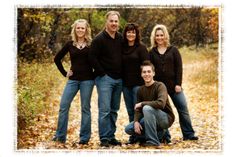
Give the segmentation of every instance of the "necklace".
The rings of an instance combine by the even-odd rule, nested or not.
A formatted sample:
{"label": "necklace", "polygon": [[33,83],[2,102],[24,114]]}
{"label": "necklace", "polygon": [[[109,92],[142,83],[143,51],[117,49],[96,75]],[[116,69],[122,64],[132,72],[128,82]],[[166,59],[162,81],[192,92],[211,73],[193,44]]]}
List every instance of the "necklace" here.
{"label": "necklace", "polygon": [[85,42],[80,42],[82,43],[77,42],[76,45],[77,48],[81,49],[85,47]]}

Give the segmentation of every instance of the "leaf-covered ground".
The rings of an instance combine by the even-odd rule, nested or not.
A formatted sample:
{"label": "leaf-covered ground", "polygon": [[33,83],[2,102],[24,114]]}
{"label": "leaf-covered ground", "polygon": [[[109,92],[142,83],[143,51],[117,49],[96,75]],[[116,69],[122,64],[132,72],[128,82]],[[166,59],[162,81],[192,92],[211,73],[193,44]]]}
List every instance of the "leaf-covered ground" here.
{"label": "leaf-covered ground", "polygon": [[[184,65],[184,71],[183,86],[185,94],[187,98],[189,111],[190,113],[193,126],[199,139],[198,141],[182,141],[182,135],[178,121],[178,115],[175,108],[172,104],[176,117],[176,120],[170,129],[170,132],[172,136],[172,145],[163,145],[162,151],[201,151],[205,152],[206,151],[217,152],[222,150],[222,133],[221,126],[222,117],[221,110],[222,106],[221,101],[219,101],[218,93],[221,89],[218,85],[218,56],[213,56],[212,58],[204,59],[190,62],[186,61]],[[98,127],[98,113],[96,87],[94,88],[91,107],[92,117],[92,135],[89,144],[85,146],[75,144],[73,143],[79,141],[79,133],[81,116],[79,92],[72,103],[70,111],[67,141],[65,145],[60,143],[51,141],[56,129],[60,98],[66,81],[63,77],[58,77],[58,86],[54,89],[50,89],[50,99],[44,101],[49,104],[49,109],[42,114],[39,115],[34,119],[35,125],[30,126],[18,132],[16,144],[18,150],[31,149],[50,150],[60,149],[67,150],[95,150],[99,151],[104,149],[99,146]],[[124,129],[128,122],[128,117],[124,102],[122,97],[120,109],[118,114],[116,138],[122,142],[122,146],[111,147],[107,150],[113,149],[121,151],[125,151],[140,150],[144,151],[151,148],[140,147],[138,144],[132,145],[127,145],[123,144],[128,141],[128,135],[125,134]]]}

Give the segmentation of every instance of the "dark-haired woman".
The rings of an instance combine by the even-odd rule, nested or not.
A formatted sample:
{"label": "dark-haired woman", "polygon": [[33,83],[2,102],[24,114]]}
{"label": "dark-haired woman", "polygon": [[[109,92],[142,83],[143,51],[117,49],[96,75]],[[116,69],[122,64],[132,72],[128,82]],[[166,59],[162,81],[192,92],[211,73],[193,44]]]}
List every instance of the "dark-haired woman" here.
{"label": "dark-haired woman", "polygon": [[[134,119],[134,105],[136,104],[137,100],[137,92],[140,86],[144,84],[143,80],[141,76],[140,66],[144,60],[149,60],[149,57],[147,49],[145,45],[140,42],[140,33],[139,29],[137,25],[133,23],[127,23],[125,27],[123,33],[124,44],[124,48],[122,57],[123,71],[123,94],[127,111],[128,113],[129,118],[129,122],[132,122]],[[128,143],[130,144],[135,143],[137,139],[133,136],[130,136]]]}

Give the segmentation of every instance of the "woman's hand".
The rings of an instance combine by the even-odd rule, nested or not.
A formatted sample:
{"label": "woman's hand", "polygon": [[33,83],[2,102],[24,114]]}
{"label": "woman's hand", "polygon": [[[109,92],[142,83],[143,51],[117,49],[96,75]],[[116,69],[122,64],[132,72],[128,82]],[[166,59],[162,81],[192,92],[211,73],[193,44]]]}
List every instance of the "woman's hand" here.
{"label": "woman's hand", "polygon": [[134,121],[134,127],[135,133],[139,134],[140,136],[141,134],[141,130],[143,130],[143,129],[140,123],[136,121],[135,123]]}
{"label": "woman's hand", "polygon": [[182,90],[181,86],[177,85],[175,87],[175,92],[178,93],[182,91]]}
{"label": "woman's hand", "polygon": [[73,75],[73,73],[71,69],[69,72],[68,70],[66,77],[68,78]]}

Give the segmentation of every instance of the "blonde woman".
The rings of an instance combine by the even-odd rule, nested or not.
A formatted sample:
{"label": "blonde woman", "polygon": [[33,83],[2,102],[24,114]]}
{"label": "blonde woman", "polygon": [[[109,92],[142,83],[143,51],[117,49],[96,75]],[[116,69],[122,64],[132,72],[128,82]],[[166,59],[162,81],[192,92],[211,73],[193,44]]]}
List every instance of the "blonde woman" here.
{"label": "blonde woman", "polygon": [[[82,115],[80,131],[80,140],[79,144],[87,144],[90,138],[91,134],[91,118],[90,105],[91,95],[93,90],[94,84],[94,77],[92,68],[89,63],[88,58],[88,54],[90,50],[91,36],[91,30],[89,25],[87,21],[83,19],[77,19],[72,26],[71,37],[72,35],[72,41],[67,42],[63,48],[57,53],[54,59],[56,65],[62,75],[68,78],[67,84],[66,85],[61,99],[60,106],[58,121],[57,130],[53,140],[65,143],[66,141],[68,122],[69,112],[70,106],[73,99],[79,90],[80,90],[81,109]],[[71,65],[70,70],[66,71],[63,66],[61,62],[63,58],[69,52],[70,56]]]}
{"label": "blonde woman", "polygon": [[[150,39],[152,48],[150,51],[150,60],[154,65],[156,70],[155,71],[156,74],[154,78],[155,80],[163,82],[167,88],[168,93],[172,99],[173,103],[177,110],[179,115],[179,121],[183,136],[183,140],[198,140],[198,137],[194,135],[194,131],[192,127],[191,121],[187,105],[186,99],[181,86],[182,82],[182,61],[180,53],[176,47],[170,45],[169,39],[169,35],[167,29],[165,25],[158,25],[153,28]],[[168,132],[165,139],[168,144],[170,141],[170,136]]]}

